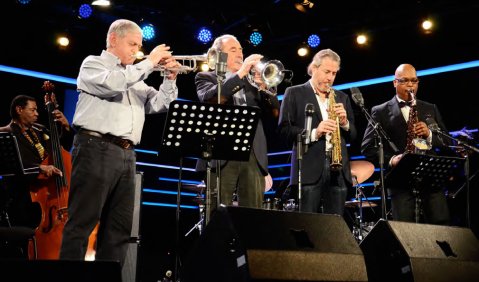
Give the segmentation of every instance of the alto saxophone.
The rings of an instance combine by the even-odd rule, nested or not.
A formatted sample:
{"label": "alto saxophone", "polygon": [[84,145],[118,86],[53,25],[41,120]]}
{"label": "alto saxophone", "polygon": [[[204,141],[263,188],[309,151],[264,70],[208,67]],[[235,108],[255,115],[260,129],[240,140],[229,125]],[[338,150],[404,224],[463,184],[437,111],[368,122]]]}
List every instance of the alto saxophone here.
{"label": "alto saxophone", "polygon": [[328,93],[328,111],[329,119],[332,119],[336,121],[336,129],[331,133],[331,137],[330,142],[332,146],[331,151],[331,156],[330,169],[333,171],[338,171],[342,169],[341,141],[340,131],[339,118],[336,114],[334,108],[336,103],[335,98],[335,93],[333,88],[329,88]]}

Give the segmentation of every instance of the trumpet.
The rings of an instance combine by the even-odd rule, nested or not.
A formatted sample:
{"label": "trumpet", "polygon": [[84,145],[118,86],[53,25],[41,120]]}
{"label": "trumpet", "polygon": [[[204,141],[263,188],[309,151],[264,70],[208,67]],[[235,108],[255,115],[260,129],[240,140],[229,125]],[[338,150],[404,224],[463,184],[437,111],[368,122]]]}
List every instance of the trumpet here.
{"label": "trumpet", "polygon": [[[178,72],[178,74],[184,74],[192,72],[197,70],[198,66],[198,62],[206,62],[210,69],[214,69],[216,64],[216,55],[215,51],[208,51],[208,54],[198,55],[176,55],[171,57],[180,63],[180,66],[171,68],[168,68],[163,65],[159,64],[154,67],[154,71],[160,71],[162,75],[168,74],[170,72]],[[141,52],[131,56],[137,59],[140,60],[146,59],[149,55],[145,55]]]}
{"label": "trumpet", "polygon": [[281,62],[277,60],[265,61],[262,60],[251,69],[247,76],[247,79],[250,84],[258,89],[262,90],[258,84],[255,80],[256,75],[259,74],[260,80],[268,89],[263,90],[268,94],[274,96],[277,94],[274,88],[278,85],[285,79],[285,75],[288,74],[289,75],[288,80],[291,80],[293,76],[293,72],[290,70],[286,70]]}

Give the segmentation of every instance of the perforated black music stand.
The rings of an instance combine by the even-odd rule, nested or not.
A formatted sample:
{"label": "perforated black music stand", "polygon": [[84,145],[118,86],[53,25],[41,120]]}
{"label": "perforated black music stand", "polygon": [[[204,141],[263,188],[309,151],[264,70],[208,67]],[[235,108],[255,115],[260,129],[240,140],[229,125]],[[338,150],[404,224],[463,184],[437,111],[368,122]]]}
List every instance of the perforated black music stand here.
{"label": "perforated black music stand", "polygon": [[2,160],[0,163],[0,176],[8,176],[28,174],[38,173],[38,168],[24,168],[17,142],[16,137],[12,133],[8,132],[0,132],[0,159]]}
{"label": "perforated black music stand", "polygon": [[187,157],[196,157],[206,159],[248,161],[249,155],[253,142],[259,117],[259,108],[253,107],[215,104],[208,104],[197,102],[179,101],[175,101],[170,104],[168,113],[161,146],[161,150],[173,155]]}
{"label": "perforated black music stand", "polygon": [[[185,157],[201,158],[207,161],[206,206],[205,225],[209,222],[211,211],[211,182],[210,178],[211,172],[210,160],[227,160],[248,161],[251,151],[259,118],[259,108],[253,107],[202,103],[176,100],[170,104],[164,129],[160,149],[161,153],[181,159]],[[178,187],[177,210],[177,228],[179,220],[180,192],[181,186],[179,183]],[[220,199],[220,185],[217,185],[217,198]],[[177,246],[179,246],[179,238],[177,229]]]}
{"label": "perforated black music stand", "polygon": [[436,156],[421,154],[405,154],[394,168],[386,175],[385,180],[386,187],[390,187],[398,189],[413,189],[413,191],[416,195],[416,222],[419,222],[419,210],[418,203],[419,199],[418,195],[422,193],[426,193],[435,189],[440,189],[446,186],[447,182],[451,177],[460,175],[461,172],[464,167],[464,159],[456,157]]}

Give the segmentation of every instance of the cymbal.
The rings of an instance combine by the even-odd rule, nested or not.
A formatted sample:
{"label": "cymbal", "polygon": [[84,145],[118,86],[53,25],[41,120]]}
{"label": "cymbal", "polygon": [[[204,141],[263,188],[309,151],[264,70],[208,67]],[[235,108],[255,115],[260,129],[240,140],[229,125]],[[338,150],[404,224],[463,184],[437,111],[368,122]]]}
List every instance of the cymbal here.
{"label": "cymbal", "polygon": [[363,160],[358,160],[354,161],[350,161],[351,174],[356,177],[357,181],[357,183],[361,183],[365,181],[370,177],[371,177],[374,172],[374,166],[371,162]]}
{"label": "cymbal", "polygon": [[[361,203],[357,200],[352,200],[354,201],[349,201],[345,202],[345,206],[350,208],[359,207]],[[370,207],[376,207],[377,205],[376,203],[368,201],[362,201],[362,206],[363,208]]]}
{"label": "cymbal", "polygon": [[206,186],[207,185],[203,182],[199,183],[201,184],[182,184],[182,188],[198,193],[199,193],[203,192]]}

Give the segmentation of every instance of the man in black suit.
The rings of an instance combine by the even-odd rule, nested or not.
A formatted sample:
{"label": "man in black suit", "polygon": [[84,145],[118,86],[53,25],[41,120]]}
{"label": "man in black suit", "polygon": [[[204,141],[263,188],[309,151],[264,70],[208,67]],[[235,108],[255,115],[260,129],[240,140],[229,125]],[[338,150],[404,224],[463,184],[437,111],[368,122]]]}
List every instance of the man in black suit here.
{"label": "man in black suit", "polygon": [[[307,152],[303,156],[301,174],[301,197],[300,210],[307,212],[319,212],[343,215],[348,187],[352,187],[349,159],[346,144],[355,138],[356,132],[353,113],[349,97],[345,93],[333,89],[332,85],[340,68],[340,56],[330,49],[324,49],[317,53],[308,67],[308,73],[312,78],[303,84],[287,88],[281,107],[279,122],[279,133],[293,143],[291,163],[291,174],[290,185],[298,185],[297,136],[305,130],[305,108],[308,103],[314,105],[314,113],[312,117],[310,138]],[[340,147],[341,153],[340,169],[331,169],[332,152]],[[331,95],[334,95],[335,105],[333,110],[338,120],[328,119],[331,114],[328,109],[331,102]],[[340,146],[333,146],[334,142],[330,142],[333,131],[339,131],[340,139]]]}
{"label": "man in black suit", "polygon": [[[409,64],[401,64],[396,70],[393,83],[397,94],[390,100],[380,105],[374,106],[371,111],[372,117],[383,129],[400,152],[396,154],[388,143],[384,143],[384,161],[386,165],[385,169],[395,167],[403,156],[407,148],[408,123],[412,99],[410,92],[415,96],[417,93],[419,81],[417,77],[415,68]],[[411,124],[410,128],[415,135],[425,140],[432,148],[447,145],[448,141],[431,132],[425,121],[428,117],[432,122],[436,122],[443,133],[447,131],[436,105],[416,99],[416,106],[418,122]],[[424,213],[424,222],[434,224],[449,224],[449,213],[445,196],[442,189],[421,189],[422,209]],[[415,197],[412,190],[407,187],[388,187],[388,191],[391,198],[393,220],[415,222]],[[376,145],[374,127],[370,123],[365,132],[361,147],[362,154],[374,163],[378,163],[378,149]],[[434,154],[434,150],[429,150],[426,154]]]}
{"label": "man in black suit", "polygon": [[[251,69],[256,67],[263,57],[257,54],[250,55],[243,60],[243,52],[239,41],[232,35],[226,34],[215,39],[212,48],[228,54],[226,66],[226,75],[221,87],[221,94],[220,101],[218,101],[218,81],[216,72],[201,72],[196,75],[195,80],[198,98],[201,102],[218,103],[233,105],[259,107],[261,111],[261,118],[258,124],[249,161],[220,161],[221,175],[220,199],[222,204],[231,205],[234,192],[238,197],[238,205],[248,207],[258,208],[262,206],[265,183],[265,178],[268,174],[267,143],[263,125],[268,119],[277,118],[279,111],[279,102],[275,95],[267,94],[273,89],[266,89],[265,84],[261,79],[254,79],[256,87],[249,83],[246,76],[250,73]],[[212,192],[216,187],[216,161],[212,161],[213,172],[211,176]],[[197,171],[206,171],[206,163],[203,159],[197,162]]]}

